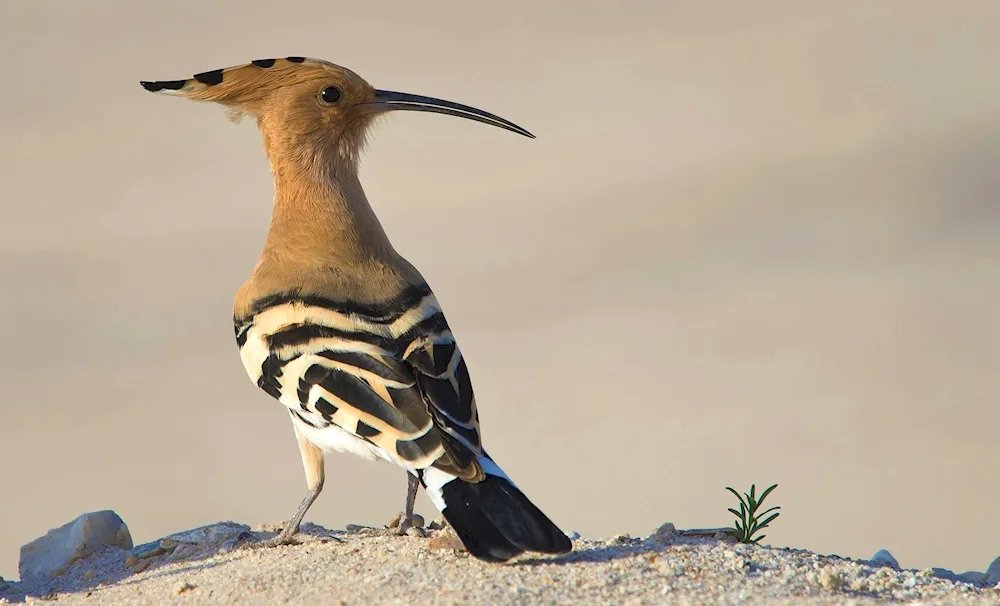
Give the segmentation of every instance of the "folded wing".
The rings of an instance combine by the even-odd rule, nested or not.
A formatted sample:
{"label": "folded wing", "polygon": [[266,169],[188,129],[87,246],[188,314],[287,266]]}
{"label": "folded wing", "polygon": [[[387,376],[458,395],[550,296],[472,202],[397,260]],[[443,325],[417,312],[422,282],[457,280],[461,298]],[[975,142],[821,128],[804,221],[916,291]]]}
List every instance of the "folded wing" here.
{"label": "folded wing", "polygon": [[261,358],[257,384],[293,411],[300,420],[321,429],[332,424],[378,447],[392,460],[405,467],[417,470],[432,466],[467,481],[480,481],[484,475],[477,459],[482,453],[478,415],[467,366],[433,294],[427,289],[396,313],[339,306],[330,302],[299,298],[279,301],[257,312],[251,325],[236,331],[248,369],[255,366],[250,358]]}

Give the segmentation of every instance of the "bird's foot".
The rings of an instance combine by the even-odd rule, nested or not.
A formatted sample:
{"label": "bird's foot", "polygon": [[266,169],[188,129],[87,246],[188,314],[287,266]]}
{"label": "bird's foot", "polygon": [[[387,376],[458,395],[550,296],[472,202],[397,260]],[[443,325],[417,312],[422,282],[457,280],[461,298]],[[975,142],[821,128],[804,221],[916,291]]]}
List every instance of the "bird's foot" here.
{"label": "bird's foot", "polygon": [[400,536],[405,535],[408,529],[413,528],[422,528],[424,524],[424,518],[418,514],[413,514],[408,516],[403,513],[400,513],[395,516],[386,524],[386,528],[393,532],[391,533]]}
{"label": "bird's foot", "polygon": [[297,545],[302,543],[294,537],[298,532],[297,528],[289,532],[283,530],[276,536],[272,538],[264,540],[247,542],[242,546],[252,550],[267,549],[275,547],[290,545]]}

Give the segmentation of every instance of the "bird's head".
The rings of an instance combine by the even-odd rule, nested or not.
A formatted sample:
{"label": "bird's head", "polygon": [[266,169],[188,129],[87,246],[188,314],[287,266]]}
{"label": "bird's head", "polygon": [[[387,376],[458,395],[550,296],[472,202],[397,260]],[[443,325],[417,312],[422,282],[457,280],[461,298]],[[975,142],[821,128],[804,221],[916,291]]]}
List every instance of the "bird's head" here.
{"label": "bird's head", "polygon": [[430,97],[376,89],[352,71],[325,61],[300,57],[288,57],[277,59],[255,60],[247,64],[204,72],[182,80],[139,82],[148,91],[219,103],[227,107],[231,118],[238,120],[243,114],[255,117],[264,136],[269,153],[298,155],[308,162],[316,161],[317,149],[333,149],[342,158],[354,163],[364,144],[366,130],[377,116],[393,110],[425,111],[461,117],[489,124],[532,138],[532,134],[507,120],[473,107]]}

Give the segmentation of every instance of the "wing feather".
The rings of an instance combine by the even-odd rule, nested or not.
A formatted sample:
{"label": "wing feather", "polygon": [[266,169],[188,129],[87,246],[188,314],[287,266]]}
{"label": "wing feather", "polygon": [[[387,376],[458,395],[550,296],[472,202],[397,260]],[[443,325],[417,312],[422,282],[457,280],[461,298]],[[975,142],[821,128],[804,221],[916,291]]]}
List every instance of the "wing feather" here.
{"label": "wing feather", "polygon": [[294,411],[295,417],[318,428],[333,424],[359,438],[372,443],[405,466],[421,469],[431,465],[468,480],[482,479],[482,470],[476,460],[482,453],[478,414],[467,366],[433,294],[427,293],[397,315],[346,313],[301,301],[284,301],[290,321],[281,322],[280,305],[259,312],[267,320],[256,327],[236,324],[239,347],[253,347],[257,339],[267,354],[256,374],[259,386]]}

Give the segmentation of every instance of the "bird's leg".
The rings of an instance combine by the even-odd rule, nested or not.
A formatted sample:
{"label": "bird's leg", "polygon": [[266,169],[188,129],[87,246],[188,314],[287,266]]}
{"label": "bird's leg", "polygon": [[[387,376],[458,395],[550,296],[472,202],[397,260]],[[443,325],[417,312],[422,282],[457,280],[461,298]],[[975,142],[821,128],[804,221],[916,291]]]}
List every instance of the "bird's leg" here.
{"label": "bird's leg", "polygon": [[419,485],[419,480],[415,475],[408,473],[408,484],[404,510],[397,533],[402,534],[413,524],[413,512],[417,493]]}
{"label": "bird's leg", "polygon": [[[414,518],[413,510],[419,485],[419,481],[417,477],[407,471],[408,483],[404,511],[390,522],[389,527],[395,535],[401,535],[405,534],[407,529],[413,526]],[[396,523],[396,518],[398,518],[398,526]]]}
{"label": "bird's leg", "polygon": [[325,478],[323,451],[311,443],[296,429],[296,435],[299,445],[308,487],[308,492],[295,513],[288,521],[279,535],[275,538],[253,544],[253,548],[265,548],[296,543],[292,538],[298,531],[303,518],[322,490]]}

